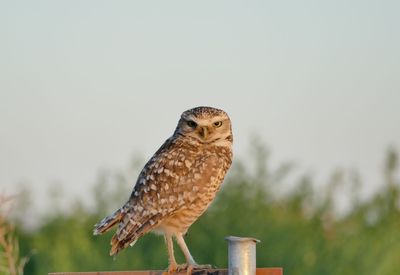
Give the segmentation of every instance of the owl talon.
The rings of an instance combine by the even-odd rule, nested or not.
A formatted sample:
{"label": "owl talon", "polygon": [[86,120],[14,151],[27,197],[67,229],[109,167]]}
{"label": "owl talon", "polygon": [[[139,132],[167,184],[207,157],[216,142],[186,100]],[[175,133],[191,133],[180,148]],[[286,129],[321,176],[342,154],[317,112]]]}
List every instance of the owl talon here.
{"label": "owl talon", "polygon": [[175,263],[171,263],[168,267],[167,271],[162,273],[162,275],[170,275],[175,274],[176,271],[179,271],[179,266]]}
{"label": "owl talon", "polygon": [[185,270],[187,275],[191,275],[194,270],[199,270],[210,269],[213,267],[210,265],[206,264],[202,265],[196,264],[189,264],[189,266],[186,262],[185,264],[178,265],[176,270],[177,272],[181,272]]}
{"label": "owl talon", "polygon": [[188,265],[186,263],[184,264],[177,265],[177,267],[176,271],[179,272],[183,271],[188,269]]}

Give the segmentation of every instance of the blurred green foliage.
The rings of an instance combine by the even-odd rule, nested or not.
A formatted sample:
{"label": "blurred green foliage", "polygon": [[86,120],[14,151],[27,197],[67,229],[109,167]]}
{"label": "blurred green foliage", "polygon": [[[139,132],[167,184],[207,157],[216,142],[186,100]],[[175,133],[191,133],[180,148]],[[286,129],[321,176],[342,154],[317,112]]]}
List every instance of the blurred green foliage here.
{"label": "blurred green foliage", "polygon": [[[209,263],[219,267],[227,267],[227,244],[223,237],[231,235],[256,237],[262,241],[257,247],[257,266],[262,267],[283,266],[285,274],[400,274],[400,201],[399,192],[400,184],[396,176],[398,165],[397,152],[389,148],[384,165],[381,190],[368,199],[361,199],[363,184],[355,172],[336,170],[324,188],[314,182],[311,175],[299,173],[295,165],[283,164],[273,169],[270,163],[270,155],[266,147],[255,142],[251,151],[251,157],[246,163],[236,159],[222,189],[211,207],[190,229],[186,237],[188,245],[198,263]],[[150,233],[140,239],[134,247],[126,249],[114,259],[108,255],[111,232],[102,236],[92,236],[93,225],[127,200],[136,175],[133,168],[128,174],[105,172],[99,176],[93,192],[87,195],[94,197],[95,205],[89,208],[79,201],[71,202],[69,214],[58,212],[48,217],[36,231],[19,231],[23,255],[35,251],[25,269],[25,274],[45,274],[49,272],[156,269],[164,269],[167,265],[167,254],[163,238]],[[345,214],[337,215],[338,198],[347,198],[349,205]],[[177,248],[178,260],[183,261],[182,255]]]}

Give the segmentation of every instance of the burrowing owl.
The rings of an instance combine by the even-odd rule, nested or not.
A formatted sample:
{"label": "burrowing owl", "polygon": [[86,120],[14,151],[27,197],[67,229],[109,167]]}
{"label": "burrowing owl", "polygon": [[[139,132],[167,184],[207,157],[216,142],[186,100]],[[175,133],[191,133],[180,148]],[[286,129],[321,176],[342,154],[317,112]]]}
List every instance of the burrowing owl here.
{"label": "burrowing owl", "polygon": [[[121,208],[95,225],[94,234],[101,234],[111,229],[114,225],[118,225],[118,229],[112,239],[110,255],[114,255],[129,245],[133,245],[138,238],[151,231],[164,234],[168,250],[169,260],[168,272],[172,273],[178,269],[187,269],[189,274],[193,268],[203,268],[204,266],[197,265],[190,253],[183,238],[189,227],[198,219],[211,203],[220,187],[225,175],[231,164],[232,158],[232,145],[233,139],[230,120],[227,114],[219,109],[208,107],[197,107],[183,112],[173,135],[166,141],[146,164],[140,174],[129,199]],[[174,257],[172,237],[175,237],[177,242],[184,254],[187,264],[178,267]]]}

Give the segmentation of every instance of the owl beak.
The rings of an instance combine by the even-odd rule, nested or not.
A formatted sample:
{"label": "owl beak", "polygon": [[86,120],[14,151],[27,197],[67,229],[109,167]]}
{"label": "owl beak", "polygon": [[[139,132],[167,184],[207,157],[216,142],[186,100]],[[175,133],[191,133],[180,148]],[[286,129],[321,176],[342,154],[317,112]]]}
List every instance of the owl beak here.
{"label": "owl beak", "polygon": [[208,128],[206,127],[199,127],[199,132],[200,136],[204,139],[207,139],[209,133],[208,132]]}

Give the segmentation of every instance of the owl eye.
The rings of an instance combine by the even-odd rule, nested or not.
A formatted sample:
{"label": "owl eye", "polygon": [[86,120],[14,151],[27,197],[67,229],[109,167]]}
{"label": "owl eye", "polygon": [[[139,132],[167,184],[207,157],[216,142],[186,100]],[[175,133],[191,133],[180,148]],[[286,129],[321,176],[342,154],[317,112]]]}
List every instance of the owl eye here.
{"label": "owl eye", "polygon": [[187,120],[187,125],[192,128],[196,128],[197,127],[197,123],[191,120],[189,120],[188,122]]}
{"label": "owl eye", "polygon": [[213,123],[216,128],[217,126],[217,128],[221,126],[222,125],[222,121],[218,121]]}

